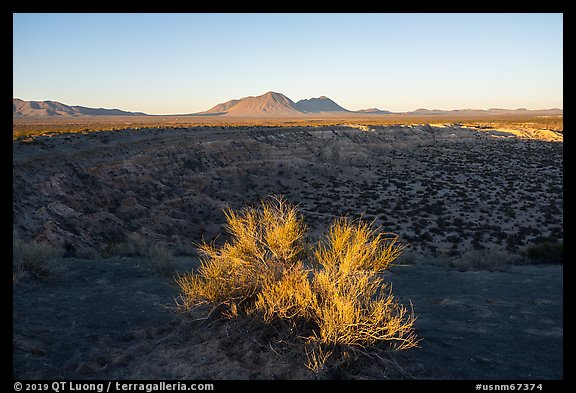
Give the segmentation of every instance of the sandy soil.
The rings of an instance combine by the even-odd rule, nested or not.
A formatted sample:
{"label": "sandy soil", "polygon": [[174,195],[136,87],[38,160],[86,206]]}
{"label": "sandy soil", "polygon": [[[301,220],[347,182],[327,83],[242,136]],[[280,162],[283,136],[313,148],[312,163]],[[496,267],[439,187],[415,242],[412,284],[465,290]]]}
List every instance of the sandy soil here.
{"label": "sandy soil", "polygon": [[[66,259],[60,275],[44,282],[27,279],[14,283],[14,330],[14,378],[21,379],[262,379],[529,379],[539,380],[563,378],[562,266],[515,266],[504,272],[473,271],[460,272],[436,266],[396,266],[387,274],[397,297],[406,305],[411,301],[418,318],[415,325],[421,347],[399,352],[379,352],[381,359],[362,357],[347,366],[315,375],[304,366],[304,356],[279,343],[274,330],[250,320],[233,321],[215,316],[207,320],[193,320],[207,316],[205,308],[187,316],[174,311],[177,290],[172,279],[154,274],[141,259],[133,258],[102,260]],[[181,266],[194,265],[190,259]]]}

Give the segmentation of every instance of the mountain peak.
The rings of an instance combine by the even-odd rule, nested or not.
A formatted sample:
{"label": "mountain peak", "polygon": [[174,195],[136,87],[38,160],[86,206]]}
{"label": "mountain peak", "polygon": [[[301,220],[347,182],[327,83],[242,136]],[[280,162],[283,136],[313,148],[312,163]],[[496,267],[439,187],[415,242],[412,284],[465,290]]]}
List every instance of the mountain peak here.
{"label": "mountain peak", "polygon": [[229,101],[217,105],[207,111],[198,113],[197,115],[205,114],[210,115],[248,116],[278,116],[301,115],[305,113],[344,112],[350,112],[342,107],[326,96],[321,96],[317,98],[303,99],[295,103],[291,99],[280,93],[272,91],[268,91],[262,95],[255,97],[251,96],[239,99]]}
{"label": "mountain peak", "polygon": [[129,112],[116,109],[92,108],[77,106],[71,106],[55,101],[48,100],[42,101],[27,101],[16,98],[13,98],[13,117],[47,117],[56,116],[69,117],[92,116],[100,116],[104,115],[111,116],[123,116],[146,115],[145,113],[139,112]]}
{"label": "mountain peak", "polygon": [[387,110],[381,110],[377,108],[370,108],[366,109],[357,110],[356,113],[371,114],[389,114],[393,113]]}
{"label": "mountain peak", "polygon": [[325,96],[321,96],[317,98],[303,99],[299,101],[295,104],[297,110],[306,113],[333,112],[350,112],[339,105],[329,98]]}
{"label": "mountain peak", "polygon": [[256,117],[261,116],[281,116],[300,115],[304,113],[337,112],[349,112],[324,95],[323,97],[300,100],[296,103],[281,93],[270,91],[255,97],[251,96],[225,102],[217,105],[205,112],[198,113],[199,115],[204,114],[238,116],[252,116]]}
{"label": "mountain peak", "polygon": [[201,114],[209,114],[220,115],[224,114],[232,116],[241,116],[245,117],[254,116],[282,116],[298,114],[298,112],[294,107],[294,102],[287,97],[280,93],[270,91],[258,96],[251,96],[228,101],[224,103],[219,104],[205,112],[198,113]]}

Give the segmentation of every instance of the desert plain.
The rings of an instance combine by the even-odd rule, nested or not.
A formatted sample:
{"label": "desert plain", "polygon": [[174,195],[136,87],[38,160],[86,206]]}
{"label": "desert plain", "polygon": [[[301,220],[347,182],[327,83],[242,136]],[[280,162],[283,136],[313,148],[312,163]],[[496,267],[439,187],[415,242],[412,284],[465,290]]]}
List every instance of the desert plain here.
{"label": "desert plain", "polygon": [[[402,119],[386,122],[354,118],[340,119],[223,122],[209,118],[157,124],[135,117],[118,120],[15,123],[13,146],[13,234],[15,253],[37,242],[50,247],[42,266],[13,266],[13,377],[20,379],[474,379],[546,380],[563,378],[563,269],[560,249],[563,239],[563,128],[545,118],[484,121]],[[316,373],[309,370],[301,356],[276,337],[273,329],[246,319],[230,320],[199,308],[185,315],[174,310],[178,291],[174,277],[200,265],[195,245],[203,240],[221,243],[226,240],[224,209],[254,205],[271,195],[281,195],[298,206],[308,225],[312,242],[318,239],[334,219],[343,215],[371,222],[383,231],[395,233],[407,248],[386,275],[399,301],[413,306],[419,347],[403,351],[375,350],[341,366]]]}

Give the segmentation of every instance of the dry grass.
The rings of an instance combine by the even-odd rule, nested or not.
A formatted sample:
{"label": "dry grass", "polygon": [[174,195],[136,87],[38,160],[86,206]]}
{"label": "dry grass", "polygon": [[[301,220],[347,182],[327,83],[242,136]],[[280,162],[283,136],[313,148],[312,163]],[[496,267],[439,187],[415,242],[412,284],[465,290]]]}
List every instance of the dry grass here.
{"label": "dry grass", "polygon": [[163,276],[169,276],[173,274],[176,267],[173,257],[172,252],[164,246],[158,245],[150,245],[146,251],[145,256],[146,260],[149,264],[155,271],[157,273]]}
{"label": "dry grass", "polygon": [[212,244],[204,243],[199,246],[199,251],[203,256],[198,274],[192,274],[179,277],[178,282],[183,291],[181,298],[186,310],[191,303],[198,304],[205,302],[223,304],[231,308],[243,308],[253,306],[258,295],[264,287],[280,280],[284,273],[299,262],[305,246],[304,237],[306,227],[296,209],[280,198],[262,202],[262,209],[247,208],[239,213],[229,210],[225,211],[227,223],[226,228],[233,239],[219,248]]}
{"label": "dry grass", "polygon": [[231,240],[220,247],[204,243],[199,247],[204,257],[198,272],[180,276],[176,279],[182,291],[177,305],[184,311],[205,303],[215,304],[215,308],[223,307],[225,315],[232,318],[241,315],[260,315],[265,323],[277,321],[288,322],[302,344],[308,359],[307,367],[317,372],[324,368],[330,359],[340,362],[356,350],[362,351],[383,342],[389,343],[392,349],[400,350],[416,346],[418,341],[413,331],[414,315],[394,299],[390,287],[383,281],[381,273],[400,255],[404,247],[398,244],[396,235],[376,231],[367,223],[341,218],[335,221],[324,240],[315,246],[313,252],[307,252],[310,248],[305,239],[306,227],[296,208],[281,197],[262,202],[260,209],[246,208],[239,213],[229,210],[225,212]]}
{"label": "dry grass", "polygon": [[472,250],[464,253],[460,256],[446,262],[447,266],[462,271],[478,270],[499,271],[506,270],[509,266],[522,263],[522,257],[502,250]]}
{"label": "dry grass", "polygon": [[165,276],[173,274],[176,267],[172,252],[164,246],[150,241],[144,238],[140,235],[136,233],[129,233],[122,242],[109,244],[101,251],[101,256],[107,258],[115,256],[143,257],[149,265],[157,273]]}
{"label": "dry grass", "polygon": [[114,256],[144,256],[147,254],[150,244],[143,237],[136,233],[130,233],[120,242],[106,244],[100,252],[102,257],[107,258]]}
{"label": "dry grass", "polygon": [[559,241],[555,242],[546,241],[531,245],[526,248],[523,253],[530,262],[536,264],[563,264],[563,242]]}
{"label": "dry grass", "polygon": [[413,317],[406,318],[406,309],[395,302],[392,294],[380,275],[400,254],[404,247],[396,244],[397,237],[388,237],[383,233],[376,233],[367,223],[351,221],[343,217],[334,223],[327,237],[325,244],[319,244],[314,256],[322,267],[314,273],[313,286],[321,301],[315,315],[320,334],[317,338],[322,344],[337,345],[360,345],[373,344],[378,341],[396,341],[398,350],[411,345],[411,328]]}
{"label": "dry grass", "polygon": [[38,279],[45,279],[58,273],[59,269],[59,261],[61,260],[63,252],[60,250],[46,243],[30,242],[25,242],[18,238],[13,238],[13,282],[17,281],[27,274],[30,274]]}

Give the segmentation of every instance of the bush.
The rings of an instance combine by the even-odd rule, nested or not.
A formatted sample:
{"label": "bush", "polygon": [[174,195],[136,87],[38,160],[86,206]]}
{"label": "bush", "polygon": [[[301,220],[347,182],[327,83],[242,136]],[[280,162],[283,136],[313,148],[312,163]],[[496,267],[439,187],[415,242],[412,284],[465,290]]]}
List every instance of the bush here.
{"label": "bush", "polygon": [[150,244],[140,235],[136,233],[130,233],[120,242],[107,244],[101,252],[101,254],[104,258],[116,256],[127,256],[131,257],[138,256],[145,256],[149,250]]}
{"label": "bush", "polygon": [[509,265],[521,263],[521,257],[517,255],[502,251],[496,250],[483,249],[481,250],[474,250],[468,251],[459,257],[448,262],[449,267],[455,268],[461,271],[477,270],[500,271],[505,270]]}
{"label": "bush", "polygon": [[400,255],[404,247],[397,244],[397,236],[378,232],[365,223],[342,218],[334,222],[325,238],[312,248],[305,239],[306,227],[297,209],[281,197],[262,202],[260,208],[245,208],[239,214],[229,209],[225,211],[227,222],[226,228],[232,238],[221,247],[205,243],[198,247],[204,257],[198,272],[177,277],[181,292],[177,305],[184,311],[205,303],[215,304],[215,308],[221,307],[226,316],[233,318],[242,314],[260,316],[265,323],[288,322],[291,330],[302,343],[308,359],[308,367],[315,371],[323,369],[330,358],[349,358],[351,351],[367,348],[383,342],[389,342],[392,348],[400,350],[417,346],[417,341],[412,326],[416,317],[394,299],[390,287],[384,283],[381,273]]}
{"label": "bush", "polygon": [[159,274],[163,276],[167,276],[173,274],[176,267],[172,254],[168,249],[162,246],[158,245],[150,245],[145,251],[144,256],[151,267]]}
{"label": "bush", "polygon": [[539,243],[535,244],[528,247],[523,253],[532,263],[545,264],[563,264],[563,242],[554,242],[546,241]]}
{"label": "bush", "polygon": [[172,274],[176,267],[172,253],[166,247],[150,242],[137,233],[132,233],[127,235],[123,242],[108,244],[101,253],[103,257],[123,256],[134,257],[143,257],[152,269],[161,275],[167,275]]}
{"label": "bush", "polygon": [[59,269],[58,262],[62,259],[63,252],[47,243],[39,242],[32,242],[28,243],[16,238],[13,241],[13,282],[16,282],[26,274],[31,274],[36,278],[41,279],[45,279],[56,274]]}
{"label": "bush", "polygon": [[263,202],[261,210],[246,208],[238,214],[230,209],[225,211],[227,223],[225,227],[233,239],[220,248],[204,242],[199,247],[200,254],[204,256],[198,273],[179,277],[178,281],[183,291],[183,304],[220,303],[235,309],[253,305],[263,286],[278,281],[287,270],[301,260],[305,245],[304,238],[306,227],[295,208],[278,199],[273,202]]}

